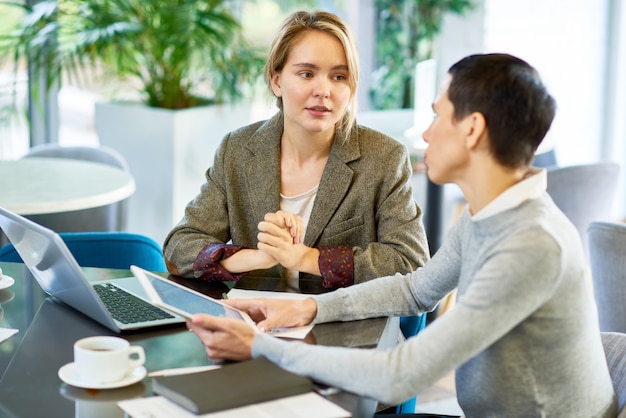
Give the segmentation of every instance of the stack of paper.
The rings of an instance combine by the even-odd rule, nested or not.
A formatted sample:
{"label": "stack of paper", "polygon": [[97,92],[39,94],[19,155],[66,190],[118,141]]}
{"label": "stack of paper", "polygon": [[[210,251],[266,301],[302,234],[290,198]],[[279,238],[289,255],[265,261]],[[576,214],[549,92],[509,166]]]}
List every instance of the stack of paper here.
{"label": "stack of paper", "polygon": [[128,415],[134,418],[169,418],[173,417],[182,418],[270,418],[340,418],[351,417],[350,413],[337,405],[314,393],[308,393],[275,400],[222,411],[200,415],[196,415],[177,405],[163,397],[157,396],[122,401],[117,404]]}

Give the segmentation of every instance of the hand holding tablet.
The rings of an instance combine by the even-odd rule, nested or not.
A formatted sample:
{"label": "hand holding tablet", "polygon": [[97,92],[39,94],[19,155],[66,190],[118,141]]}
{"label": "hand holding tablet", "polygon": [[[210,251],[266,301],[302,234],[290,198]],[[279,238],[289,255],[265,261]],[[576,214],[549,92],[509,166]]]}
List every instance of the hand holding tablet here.
{"label": "hand holding tablet", "polygon": [[130,267],[132,272],[139,281],[146,292],[151,302],[155,305],[178,314],[188,319],[192,318],[195,313],[202,313],[214,316],[235,318],[243,321],[251,325],[256,329],[254,321],[250,318],[248,314],[235,308],[224,304],[219,300],[213,298],[171,281],[134,265]]}
{"label": "hand holding tablet", "polygon": [[[150,300],[154,305],[175,313],[188,319],[192,318],[195,313],[203,313],[215,316],[229,317],[239,319],[253,326],[255,330],[259,332],[254,322],[247,313],[226,304],[219,300],[193,290],[136,266],[131,266],[131,270],[146,292]],[[238,289],[232,289],[228,295],[238,298],[264,297],[269,298],[298,298],[309,297],[309,295],[287,294],[280,292],[271,292],[249,291]],[[312,329],[313,325],[291,328],[279,328],[271,331],[271,334],[277,337],[295,339],[304,339]]]}

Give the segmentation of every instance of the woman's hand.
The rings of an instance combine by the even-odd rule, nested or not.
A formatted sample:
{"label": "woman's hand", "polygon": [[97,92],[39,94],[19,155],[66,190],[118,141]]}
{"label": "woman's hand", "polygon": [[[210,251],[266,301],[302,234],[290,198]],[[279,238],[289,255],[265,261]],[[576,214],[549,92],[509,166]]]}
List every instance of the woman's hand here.
{"label": "woman's hand", "polygon": [[297,299],[274,299],[260,298],[258,299],[232,299],[224,300],[223,302],[247,313],[256,324],[258,329],[262,332],[269,332],[275,328],[304,326],[310,324],[317,314],[317,305],[313,298],[309,298],[301,300]]}
{"label": "woman's hand", "polygon": [[[294,244],[302,243],[304,232],[304,226],[301,218],[288,212],[278,211],[279,212],[266,214],[263,221],[259,225],[259,241],[263,243],[258,249],[242,249],[219,263],[228,271],[232,273],[238,273],[259,270],[268,269],[280,264],[288,268],[297,269],[289,266],[298,266],[302,255],[295,251]],[[282,260],[277,259],[276,255],[280,256]]]}
{"label": "woman's hand", "polygon": [[[258,240],[258,249],[262,251],[278,261],[282,266],[288,269],[318,275],[320,275],[318,260],[319,258],[319,250],[302,245],[303,235],[303,226],[301,218],[286,212],[279,211],[275,213],[269,213],[265,215],[265,220],[259,223],[258,227],[259,231],[257,236]],[[292,225],[290,228],[286,225]]]}
{"label": "woman's hand", "polygon": [[224,359],[240,361],[250,359],[252,343],[257,332],[253,327],[240,320],[231,318],[217,317],[205,314],[195,314],[191,320],[187,320],[187,327],[196,334],[205,347],[209,359],[215,362],[219,362]]}
{"label": "woman's hand", "polygon": [[217,317],[205,314],[195,314],[191,320],[187,319],[187,327],[196,334],[205,347],[209,359],[218,362],[225,359],[238,361],[250,359],[252,355],[251,348],[257,331],[268,332],[275,328],[302,326],[310,324],[317,314],[317,304],[311,297],[303,300],[271,299],[235,299],[223,300],[224,303],[246,312],[257,324],[258,330],[243,321],[233,318]]}
{"label": "woman's hand", "polygon": [[268,213],[266,214],[262,223],[267,222],[271,223],[282,229],[286,230],[291,238],[291,243],[296,244],[302,243],[305,234],[304,225],[302,218],[289,212],[284,212],[280,210],[274,213]]}

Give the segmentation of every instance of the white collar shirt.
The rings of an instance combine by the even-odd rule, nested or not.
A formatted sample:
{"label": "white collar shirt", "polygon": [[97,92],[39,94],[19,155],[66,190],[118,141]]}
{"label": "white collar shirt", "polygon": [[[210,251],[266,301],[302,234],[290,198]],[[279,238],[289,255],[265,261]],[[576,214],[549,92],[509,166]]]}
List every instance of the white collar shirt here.
{"label": "white collar shirt", "polygon": [[532,168],[528,176],[503,192],[477,213],[471,217],[472,221],[479,221],[488,218],[504,211],[518,206],[528,200],[537,198],[543,194],[547,188],[547,170]]}

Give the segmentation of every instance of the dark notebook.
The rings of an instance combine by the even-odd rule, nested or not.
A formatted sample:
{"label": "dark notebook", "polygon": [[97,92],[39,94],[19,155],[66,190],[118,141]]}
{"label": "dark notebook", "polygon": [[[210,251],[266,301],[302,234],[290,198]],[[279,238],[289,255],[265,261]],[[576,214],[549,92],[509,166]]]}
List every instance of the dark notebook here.
{"label": "dark notebook", "polygon": [[226,365],[221,368],[192,374],[155,377],[153,379],[153,391],[157,394],[164,396],[183,407],[197,414],[202,414],[276,399],[313,391],[314,387],[313,382],[308,378],[291,373],[275,365],[262,356],[248,361]]}

